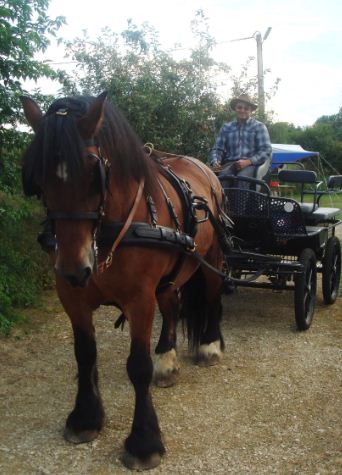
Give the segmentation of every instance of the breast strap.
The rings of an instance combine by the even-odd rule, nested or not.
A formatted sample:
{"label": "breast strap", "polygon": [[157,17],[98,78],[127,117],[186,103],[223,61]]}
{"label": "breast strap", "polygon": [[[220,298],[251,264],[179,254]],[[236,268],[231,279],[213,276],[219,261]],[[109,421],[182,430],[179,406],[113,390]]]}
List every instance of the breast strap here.
{"label": "breast strap", "polygon": [[[195,248],[194,238],[186,234],[167,227],[159,226],[153,227],[147,223],[141,222],[133,222],[129,227],[125,235],[121,241],[118,247],[127,246],[162,247],[175,250],[176,247],[178,251],[186,253],[191,253]],[[97,245],[100,247],[104,247],[111,246],[120,232],[123,226],[123,223],[103,223],[97,239]]]}

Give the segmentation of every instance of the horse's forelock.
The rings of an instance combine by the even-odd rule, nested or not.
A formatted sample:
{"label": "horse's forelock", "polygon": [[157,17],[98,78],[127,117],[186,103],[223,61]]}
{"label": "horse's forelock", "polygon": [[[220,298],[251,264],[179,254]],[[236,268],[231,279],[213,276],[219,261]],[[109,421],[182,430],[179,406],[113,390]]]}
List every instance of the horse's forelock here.
{"label": "horse's forelock", "polygon": [[46,114],[47,116],[55,113],[60,110],[66,110],[69,115],[76,117],[81,117],[86,115],[90,105],[95,98],[88,96],[78,96],[74,97],[70,97],[62,98],[58,99],[51,104],[48,109]]}
{"label": "horse's forelock", "polygon": [[37,185],[44,187],[45,182],[50,173],[56,173],[61,164],[65,170],[66,168],[69,179],[76,183],[82,179],[84,167],[84,145],[78,132],[77,123],[78,118],[85,115],[88,109],[90,101],[85,98],[66,98],[59,99],[52,103],[42,121],[41,125],[34,138],[23,157],[23,180],[24,190],[36,189]]}

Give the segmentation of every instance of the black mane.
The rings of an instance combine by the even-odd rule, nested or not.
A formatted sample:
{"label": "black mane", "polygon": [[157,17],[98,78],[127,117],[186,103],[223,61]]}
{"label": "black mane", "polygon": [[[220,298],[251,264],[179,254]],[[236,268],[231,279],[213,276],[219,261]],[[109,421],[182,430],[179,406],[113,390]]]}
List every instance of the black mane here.
{"label": "black mane", "polygon": [[[53,171],[57,169],[59,163],[66,162],[68,170],[68,176],[76,186],[81,183],[84,169],[85,151],[85,145],[77,130],[77,119],[86,115],[89,107],[96,98],[84,96],[59,99],[52,103],[43,119],[37,132],[32,142],[24,154],[23,159],[23,184],[25,195],[39,195],[46,182],[48,171]],[[115,163],[116,177],[123,184],[128,183],[129,179],[133,178],[138,181],[145,176],[146,188],[152,190],[155,180],[152,165],[143,152],[142,143],[126,120],[117,108],[106,102],[104,109],[104,120],[101,128],[96,138],[102,154],[111,162]]]}

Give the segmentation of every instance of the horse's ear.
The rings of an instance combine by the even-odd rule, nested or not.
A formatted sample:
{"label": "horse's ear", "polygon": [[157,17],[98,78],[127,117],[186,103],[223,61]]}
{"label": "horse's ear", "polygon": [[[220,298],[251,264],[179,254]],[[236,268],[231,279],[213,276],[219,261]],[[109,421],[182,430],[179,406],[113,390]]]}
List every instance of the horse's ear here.
{"label": "horse's ear", "polygon": [[40,122],[43,116],[43,114],[40,108],[36,102],[32,99],[26,96],[20,96],[21,103],[22,103],[25,116],[28,122],[34,131],[35,132],[37,132],[39,127]]}
{"label": "horse's ear", "polygon": [[83,117],[78,120],[78,125],[81,136],[85,139],[88,139],[96,135],[101,128],[104,116],[104,107],[107,95],[107,90],[99,95],[91,105],[87,114],[87,115]]}

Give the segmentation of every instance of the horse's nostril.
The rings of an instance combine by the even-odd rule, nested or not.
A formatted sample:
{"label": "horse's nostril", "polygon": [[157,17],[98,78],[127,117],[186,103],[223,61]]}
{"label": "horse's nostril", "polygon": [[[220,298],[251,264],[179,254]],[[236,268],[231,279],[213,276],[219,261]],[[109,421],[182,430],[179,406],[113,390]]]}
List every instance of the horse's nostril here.
{"label": "horse's nostril", "polygon": [[84,270],[84,279],[87,281],[89,278],[91,274],[92,270],[90,266],[87,266]]}
{"label": "horse's nostril", "polygon": [[87,284],[91,274],[92,270],[90,266],[81,269],[76,273],[78,274],[67,274],[63,277],[69,282],[72,287],[86,287]]}
{"label": "horse's nostril", "polygon": [[76,287],[80,285],[79,284],[77,277],[73,275],[68,274],[68,275],[65,276],[65,279],[69,282],[72,287]]}

